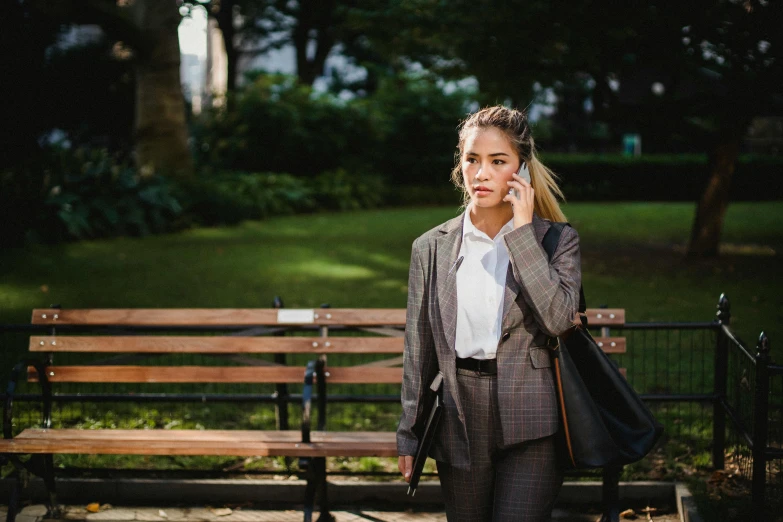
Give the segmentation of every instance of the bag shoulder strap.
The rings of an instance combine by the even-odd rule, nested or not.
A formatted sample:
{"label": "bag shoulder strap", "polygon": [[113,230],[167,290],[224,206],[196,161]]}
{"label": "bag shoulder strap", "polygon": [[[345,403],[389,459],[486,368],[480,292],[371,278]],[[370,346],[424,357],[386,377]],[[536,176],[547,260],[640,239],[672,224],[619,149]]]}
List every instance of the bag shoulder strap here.
{"label": "bag shoulder strap", "polygon": [[[542,240],[542,246],[547,254],[550,263],[556,248],[560,240],[563,230],[570,225],[568,222],[553,222],[545,234]],[[586,310],[586,302],[582,286],[580,286],[579,305],[578,313],[584,313]]]}

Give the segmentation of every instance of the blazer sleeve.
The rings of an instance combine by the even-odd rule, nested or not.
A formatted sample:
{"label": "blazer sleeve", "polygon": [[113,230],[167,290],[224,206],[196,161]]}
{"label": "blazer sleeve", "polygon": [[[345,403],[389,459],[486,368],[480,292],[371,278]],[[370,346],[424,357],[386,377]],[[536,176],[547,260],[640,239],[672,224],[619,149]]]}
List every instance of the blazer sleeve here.
{"label": "blazer sleeve", "polygon": [[504,235],[514,276],[521,287],[525,300],[533,311],[537,324],[549,336],[557,336],[572,326],[574,318],[578,311],[581,282],[581,261],[578,232],[571,226],[564,228],[558,245],[550,263],[545,251],[537,239],[531,222]]}
{"label": "blazer sleeve", "polygon": [[397,432],[397,446],[399,455],[415,455],[418,445],[419,428],[417,421],[423,419],[423,410],[427,391],[430,383],[437,373],[438,367],[431,324],[428,315],[428,308],[429,297],[426,284],[424,269],[417,246],[418,240],[413,243],[409,273],[405,336],[404,340],[403,373],[401,395],[402,413]]}

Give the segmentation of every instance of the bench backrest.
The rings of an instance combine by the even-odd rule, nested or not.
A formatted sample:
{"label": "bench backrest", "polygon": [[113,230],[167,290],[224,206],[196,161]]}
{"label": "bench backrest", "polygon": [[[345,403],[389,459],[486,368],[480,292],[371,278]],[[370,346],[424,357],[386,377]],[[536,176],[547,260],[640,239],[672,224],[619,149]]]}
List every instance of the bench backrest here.
{"label": "bench backrest", "polygon": [[[332,383],[357,383],[400,384],[402,377],[402,356],[406,309],[47,309],[35,309],[31,322],[36,325],[61,326],[117,327],[257,327],[261,326],[316,329],[318,336],[252,337],[217,335],[118,335],[64,335],[30,336],[30,352],[57,353],[157,354],[208,354],[228,356],[246,366],[151,366],[96,364],[72,366],[48,366],[46,371],[49,382],[137,383],[302,383],[304,367],[283,365],[244,356],[254,354],[310,354],[324,356],[331,354],[391,354],[397,357],[353,366],[328,366],[326,377]],[[590,328],[621,327],[625,321],[624,309],[587,309]],[[625,338],[596,336],[606,353],[625,353]],[[328,328],[337,326],[361,330],[377,336],[330,336]],[[28,369],[28,380],[38,380],[37,371],[32,367]]]}

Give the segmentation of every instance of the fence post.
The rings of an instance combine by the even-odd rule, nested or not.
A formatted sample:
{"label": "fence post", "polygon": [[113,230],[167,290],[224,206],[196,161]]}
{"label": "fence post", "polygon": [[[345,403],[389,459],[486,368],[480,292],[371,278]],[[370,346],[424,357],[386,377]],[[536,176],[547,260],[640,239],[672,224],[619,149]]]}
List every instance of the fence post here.
{"label": "fence post", "polygon": [[753,457],[752,480],[752,501],[758,517],[762,517],[765,503],[766,475],[767,461],[766,457],[768,436],[769,400],[769,377],[768,372],[770,343],[766,334],[762,330],[757,346],[756,365],[755,392],[753,414],[753,444],[752,453]]}
{"label": "fence post", "polygon": [[717,306],[718,310],[716,314],[717,331],[714,370],[713,417],[713,465],[715,469],[724,469],[725,462],[726,417],[724,405],[727,395],[728,349],[728,343],[720,325],[730,325],[730,303],[728,297],[722,292]]}

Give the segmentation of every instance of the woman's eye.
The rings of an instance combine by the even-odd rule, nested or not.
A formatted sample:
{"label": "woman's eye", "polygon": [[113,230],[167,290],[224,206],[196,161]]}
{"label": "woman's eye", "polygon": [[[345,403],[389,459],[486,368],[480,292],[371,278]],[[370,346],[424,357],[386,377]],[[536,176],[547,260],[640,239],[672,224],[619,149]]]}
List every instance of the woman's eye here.
{"label": "woman's eye", "polygon": [[496,159],[492,162],[497,165],[501,165],[505,163],[504,161],[499,159]]}
{"label": "woman's eye", "polygon": [[476,161],[475,158],[466,158],[466,160],[465,161],[469,163],[474,163]]}

